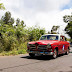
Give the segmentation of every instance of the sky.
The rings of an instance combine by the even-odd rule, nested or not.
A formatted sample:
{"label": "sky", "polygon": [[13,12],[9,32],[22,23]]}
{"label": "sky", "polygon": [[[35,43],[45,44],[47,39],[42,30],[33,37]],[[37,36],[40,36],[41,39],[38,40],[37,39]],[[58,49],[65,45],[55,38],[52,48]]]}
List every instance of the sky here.
{"label": "sky", "polygon": [[14,19],[20,18],[22,21],[23,19],[27,27],[29,27],[37,25],[41,27],[41,28],[45,28],[46,32],[50,31],[53,25],[59,25],[60,27],[59,31],[61,32],[59,33],[63,33],[63,31],[65,27],[67,24],[63,22],[63,16],[66,15],[71,15],[72,9],[72,0],[0,0],[0,3],[3,3],[6,9],[7,10],[2,11],[4,10],[0,10],[0,16],[1,18],[2,14],[3,16],[6,11],[10,11],[12,15],[12,17],[16,18]]}

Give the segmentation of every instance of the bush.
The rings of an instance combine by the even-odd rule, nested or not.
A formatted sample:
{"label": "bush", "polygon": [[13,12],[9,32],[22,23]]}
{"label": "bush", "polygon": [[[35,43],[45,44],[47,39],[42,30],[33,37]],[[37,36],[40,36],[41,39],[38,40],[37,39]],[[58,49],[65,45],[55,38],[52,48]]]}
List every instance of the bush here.
{"label": "bush", "polygon": [[[11,16],[10,12],[6,12],[4,16],[1,18],[0,23],[0,53],[3,53],[3,55],[12,55],[10,54],[16,55],[14,54],[18,55],[16,54],[22,54],[26,53],[27,47],[27,42],[31,41],[35,40],[34,41],[39,39],[41,36],[42,35],[45,33],[45,29],[40,29],[42,28],[35,26],[36,27],[31,27],[27,28],[29,29],[25,28],[24,22],[22,20],[21,23],[19,19],[17,19],[16,24],[17,25],[13,25],[14,21],[13,17],[12,19]],[[9,16],[11,17],[8,17]]]}
{"label": "bush", "polygon": [[31,41],[35,40],[33,41],[38,40],[40,40],[38,39],[42,36],[41,35],[45,34],[45,29],[40,29],[40,27],[30,27],[28,30],[29,40]]}
{"label": "bush", "polygon": [[25,54],[26,52],[26,50],[22,49],[20,50],[18,50],[18,54]]}
{"label": "bush", "polygon": [[4,47],[0,41],[0,53],[3,52],[4,48]]}

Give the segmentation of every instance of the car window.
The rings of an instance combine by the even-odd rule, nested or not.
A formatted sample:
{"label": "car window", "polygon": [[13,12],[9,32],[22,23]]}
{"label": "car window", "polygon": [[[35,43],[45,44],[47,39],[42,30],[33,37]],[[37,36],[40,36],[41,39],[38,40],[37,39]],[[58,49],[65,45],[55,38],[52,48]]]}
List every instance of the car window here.
{"label": "car window", "polygon": [[60,41],[62,41],[63,40],[61,35],[60,37]]}
{"label": "car window", "polygon": [[65,37],[63,36],[61,36],[60,39],[60,41],[66,41]]}
{"label": "car window", "polygon": [[44,36],[43,36],[39,39],[42,40],[58,40],[59,37],[56,35],[46,35]]}
{"label": "car window", "polygon": [[47,40],[58,40],[58,36],[54,35],[48,35],[47,38]]}
{"label": "car window", "polygon": [[43,36],[39,39],[42,40],[46,40],[47,38],[47,36]]}

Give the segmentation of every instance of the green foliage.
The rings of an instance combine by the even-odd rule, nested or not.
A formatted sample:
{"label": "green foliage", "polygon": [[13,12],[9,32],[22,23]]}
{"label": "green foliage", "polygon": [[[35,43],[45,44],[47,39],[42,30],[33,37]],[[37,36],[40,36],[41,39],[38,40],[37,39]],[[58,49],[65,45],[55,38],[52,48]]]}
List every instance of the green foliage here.
{"label": "green foliage", "polygon": [[1,18],[5,25],[8,24],[6,25],[11,25],[11,27],[14,23],[14,18],[11,17],[11,13],[9,11],[7,12],[6,12],[4,16],[1,17],[3,18]]}
{"label": "green foliage", "polygon": [[39,40],[39,39],[41,36],[42,35],[45,33],[45,29],[41,29],[38,27],[39,28],[31,27],[28,29],[29,40],[31,41],[35,40],[33,41],[38,40]]}
{"label": "green foliage", "polygon": [[0,21],[0,54],[3,55],[13,55],[22,54],[26,53],[27,46],[27,42],[35,40],[38,40],[42,34],[43,35],[45,33],[45,29],[41,29],[40,27],[34,27],[24,28],[27,26],[25,25],[23,20],[20,21],[20,19],[18,17],[16,21],[11,17],[11,13],[9,11],[7,12],[6,12],[4,16],[3,15]]}
{"label": "green foliage", "polygon": [[[0,20],[0,55],[4,55],[2,56],[7,55],[13,55],[22,54],[26,53],[27,47],[27,42],[29,41],[38,40],[42,34],[43,35],[45,33],[45,29],[40,29],[40,27],[29,27],[28,29],[24,28],[27,26],[25,25],[23,20],[20,21],[19,17],[18,19],[17,17],[16,24],[14,18],[11,17],[11,14],[8,10],[8,13],[7,11],[3,17],[2,15],[2,18]],[[0,3],[0,9],[4,10],[5,8],[3,4],[4,3]]]}
{"label": "green foliage", "polygon": [[66,15],[63,17],[63,21],[68,24],[67,25],[65,28],[66,33],[71,37],[71,40],[70,40],[72,43],[72,15]]}
{"label": "green foliage", "polygon": [[0,3],[0,8],[1,10],[5,10],[5,8],[3,4],[4,3]]}
{"label": "green foliage", "polygon": [[58,26],[53,26],[52,29],[52,31],[58,31],[56,30],[60,27]]}
{"label": "green foliage", "polygon": [[49,31],[48,34],[57,34],[57,31],[60,26],[53,26],[50,33]]}

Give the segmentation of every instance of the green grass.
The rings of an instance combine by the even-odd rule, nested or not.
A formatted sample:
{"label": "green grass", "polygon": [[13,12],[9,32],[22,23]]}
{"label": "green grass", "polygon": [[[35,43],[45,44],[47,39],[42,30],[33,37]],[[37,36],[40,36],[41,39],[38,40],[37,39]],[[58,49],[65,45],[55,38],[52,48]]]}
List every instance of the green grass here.
{"label": "green grass", "polygon": [[[22,43],[15,47],[13,47],[13,46],[12,44],[13,49],[12,47],[12,51],[4,51],[0,50],[0,56],[5,56],[16,55],[28,53],[26,52],[27,48],[27,42],[24,43]],[[1,49],[1,48],[0,47],[0,49]]]}
{"label": "green grass", "polygon": [[0,53],[0,56],[5,56],[16,55],[28,53],[25,51],[27,50],[21,49],[17,50],[15,50],[9,51],[2,51],[4,52]]}

